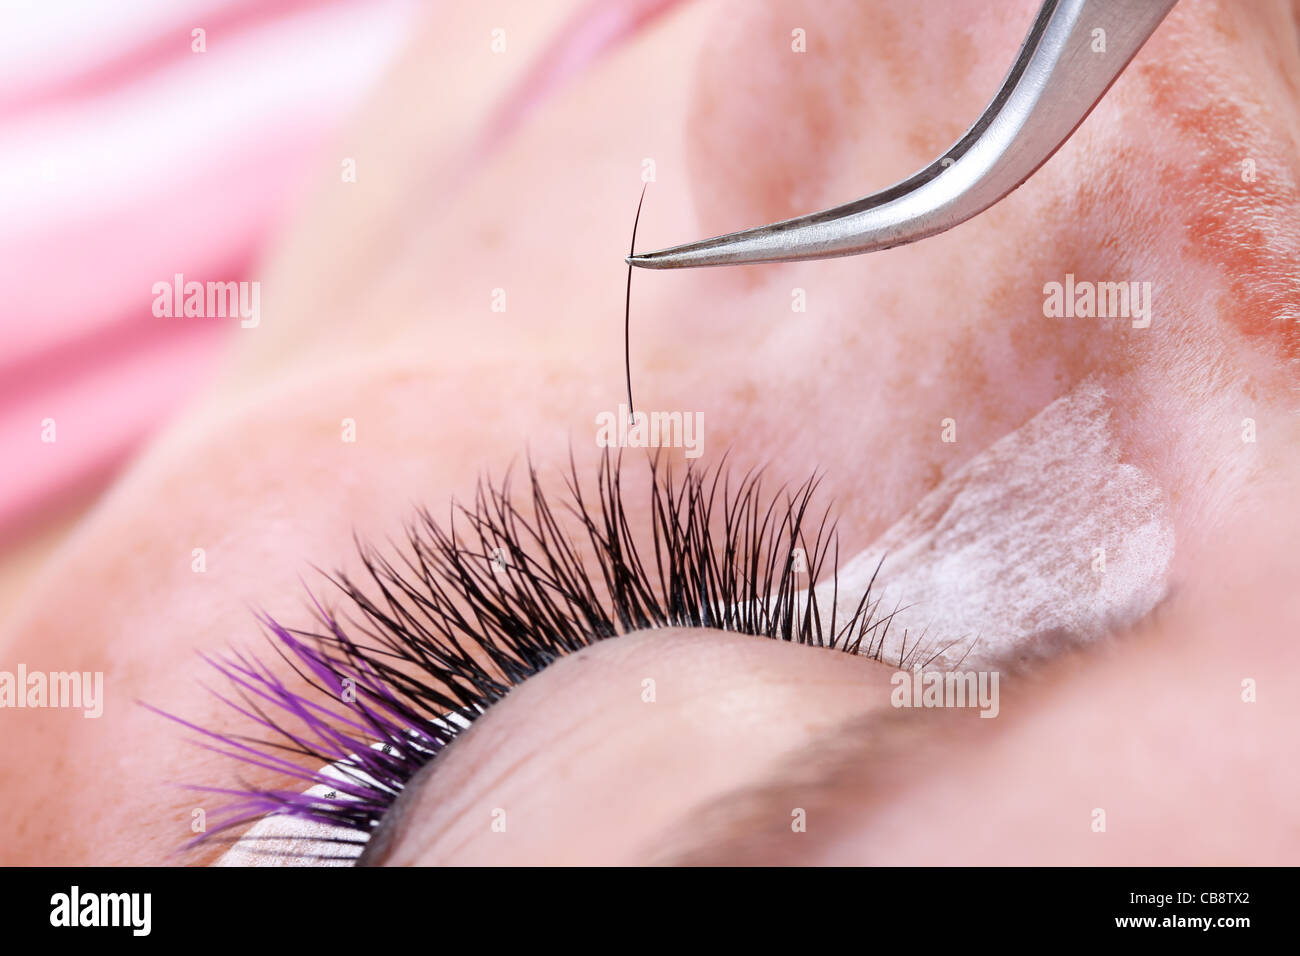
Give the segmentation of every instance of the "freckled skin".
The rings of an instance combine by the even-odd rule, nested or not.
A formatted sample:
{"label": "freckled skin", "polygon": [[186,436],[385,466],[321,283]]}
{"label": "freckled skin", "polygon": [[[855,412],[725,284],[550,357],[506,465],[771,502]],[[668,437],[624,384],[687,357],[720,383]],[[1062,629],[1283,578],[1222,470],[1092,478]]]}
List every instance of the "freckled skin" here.
{"label": "freckled skin", "polygon": [[[1229,279],[1229,290],[1219,303],[1221,317],[1248,336],[1265,338],[1290,359],[1300,354],[1300,270],[1295,267],[1300,248],[1300,116],[1282,105],[1296,100],[1297,67],[1294,31],[1275,7],[1267,16],[1251,17],[1245,8],[1218,8],[1215,22],[1229,44],[1249,38],[1257,43],[1261,55],[1240,65],[1230,58],[1230,45],[1219,47],[1211,57],[1194,56],[1187,50],[1141,69],[1154,106],[1167,116],[1185,145],[1181,161],[1166,162],[1159,167],[1165,199],[1172,206],[1182,206],[1189,251]],[[1230,83],[1215,75],[1226,68],[1238,73]],[[1242,165],[1253,163],[1249,174]]]}
{"label": "freckled skin", "polygon": [[[243,337],[220,386],[184,414],[78,529],[0,635],[1,658],[37,669],[104,669],[108,702],[99,722],[54,711],[0,713],[0,786],[10,819],[0,863],[204,863],[218,851],[175,858],[199,799],[169,783],[231,784],[231,764],[185,743],[185,733],[129,703],[138,698],[223,730],[240,726],[197,688],[208,673],[194,652],[258,644],[250,607],[301,623],[308,566],[348,563],[353,532],[382,541],[421,502],[440,513],[451,495],[468,496],[484,469],[499,475],[527,449],[543,471],[593,457],[593,417],[623,402],[622,265],[643,156],[656,159],[637,248],[646,249],[807,211],[883,188],[927,163],[979,113],[1000,80],[1038,4],[916,0],[903,17],[887,2],[694,3],[560,92],[498,153],[449,186],[468,119],[485,113],[509,76],[484,77],[482,58],[462,41],[512,17],[559,23],[565,7],[467,5],[430,27],[359,120],[354,137],[370,148],[355,190],[340,190],[333,164],[266,264],[264,327]],[[1172,597],[1142,640],[1157,641],[1161,652],[1072,663],[1052,678],[1068,692],[1008,713],[997,764],[1038,813],[1088,793],[1037,790],[1044,740],[1088,724],[1088,702],[1125,694],[1134,727],[1122,767],[1091,747],[1081,777],[1114,778],[1116,799],[1141,799],[1152,824],[1119,840],[1119,857],[1160,863],[1173,846],[1195,859],[1197,832],[1160,830],[1162,739],[1141,735],[1146,716],[1178,713],[1211,760],[1225,756],[1262,791],[1232,850],[1216,844],[1212,861],[1253,862],[1295,852],[1299,838],[1258,833],[1274,795],[1269,745],[1247,753],[1199,721],[1176,676],[1194,661],[1199,693],[1218,692],[1206,659],[1219,660],[1229,697],[1246,669],[1266,668],[1295,614],[1283,589],[1256,594],[1248,627],[1237,623],[1245,586],[1206,604],[1228,570],[1247,576],[1259,524],[1287,525],[1300,441],[1292,419],[1299,250],[1296,4],[1184,0],[1076,136],[1025,186],[989,212],[937,238],[877,255],[825,262],[634,276],[632,369],[639,406],[704,412],[707,463],[730,448],[735,469],[766,462],[774,483],[824,473],[823,500],[836,502],[843,557],[856,553],[953,470],[1089,376],[1107,388],[1124,457],[1151,473],[1169,497],[1178,545]],[[1045,319],[1042,287],[1069,274],[1092,281],[1151,281],[1156,304],[1151,329],[1132,330],[1126,321]],[[927,832],[935,847],[959,845],[942,802],[974,780],[991,802],[997,790],[973,767],[957,762],[913,771],[934,800],[925,816],[899,820],[894,833]],[[983,861],[1026,858],[1029,837],[1003,829]],[[1259,740],[1282,740],[1283,713],[1260,708]],[[1236,776],[1203,783],[1216,807],[1232,806]],[[1295,555],[1276,542],[1261,562],[1294,570]],[[1199,594],[1197,641],[1191,641],[1186,595]],[[1044,827],[1031,846],[1051,857],[1055,829]],[[1257,420],[1260,442],[1242,445],[1241,420]],[[207,548],[208,572],[190,571],[190,549]],[[789,50],[793,27],[807,30],[808,53]],[[357,443],[339,440],[343,417],[358,421]],[[939,441],[942,419],[956,419],[958,442]],[[508,292],[505,314],[487,308],[496,287]],[[791,312],[791,289],[806,290],[807,312]],[[1257,181],[1241,181],[1241,159],[1256,159]],[[244,779],[285,786],[276,776],[245,769]],[[811,714],[822,690],[803,674]],[[522,73],[528,58],[522,55],[493,69]],[[888,863],[909,859],[901,836]]]}

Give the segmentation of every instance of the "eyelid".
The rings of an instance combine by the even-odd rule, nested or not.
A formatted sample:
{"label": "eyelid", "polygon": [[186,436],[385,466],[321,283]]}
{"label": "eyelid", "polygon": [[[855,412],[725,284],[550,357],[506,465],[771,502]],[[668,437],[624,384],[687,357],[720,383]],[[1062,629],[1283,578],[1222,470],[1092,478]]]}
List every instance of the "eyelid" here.
{"label": "eyelid", "polygon": [[[453,746],[403,792],[409,804],[379,862],[390,865],[625,864],[645,859],[644,842],[695,809],[757,779],[785,758],[852,715],[874,708],[888,708],[891,668],[868,658],[718,631],[657,629],[590,646],[521,686]],[[652,700],[644,698],[646,675],[652,675]]]}

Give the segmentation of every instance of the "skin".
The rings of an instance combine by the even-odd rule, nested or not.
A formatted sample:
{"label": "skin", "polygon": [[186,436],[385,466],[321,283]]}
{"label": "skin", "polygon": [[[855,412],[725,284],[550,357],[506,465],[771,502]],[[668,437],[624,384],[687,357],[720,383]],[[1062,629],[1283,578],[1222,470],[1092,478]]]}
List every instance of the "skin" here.
{"label": "skin", "polygon": [[[1089,377],[1106,388],[1123,457],[1151,474],[1167,497],[1177,543],[1169,594],[1154,615],[1111,641],[1008,679],[998,720],[890,709],[886,667],[821,651],[704,632],[639,634],[590,649],[530,680],[457,743],[438,772],[415,786],[388,863],[779,860],[788,862],[1295,863],[1300,840],[1293,816],[1297,597],[1294,489],[1300,454],[1294,410],[1300,310],[1300,5],[1274,0],[1182,2],[1077,134],[1032,180],[994,209],[940,237],[878,255],[817,263],[635,276],[632,367],[639,407],[704,411],[707,464],[730,448],[735,470],[763,461],[777,482],[825,472],[824,501],[835,500],[843,555],[856,553],[960,465]],[[437,510],[529,452],[556,480],[572,446],[582,468],[594,461],[593,418],[622,399],[622,256],[643,157],[656,160],[637,247],[646,249],[820,208],[892,183],[929,162],[984,108],[1031,19],[1036,3],[920,2],[905,18],[882,3],[700,1],[684,8],[556,93],[487,157],[468,163],[467,136],[570,6],[461,5],[433,19],[339,148],[358,159],[358,183],[339,184],[334,162],[265,267],[262,326],[241,335],[223,380],[161,437],[67,537],[0,634],[1,659],[37,670],[104,670],[108,700],[98,721],[60,710],[4,711],[0,775],[10,823],[2,863],[205,863],[220,850],[176,857],[199,800],[168,783],[230,784],[236,770],[133,702],[137,698],[219,730],[242,726],[197,689],[209,673],[194,652],[255,643],[249,606],[301,621],[308,564],[353,566],[351,538],[396,535],[416,502]],[[1152,281],[1157,310],[1151,327],[1042,317],[1043,283],[1078,278]],[[479,39],[502,22],[514,33],[509,55],[490,59]],[[806,55],[788,48],[794,26],[810,37]],[[940,420],[956,419],[958,442],[940,442]],[[790,312],[791,289],[807,290],[808,312]],[[508,312],[488,310],[496,287],[508,290]],[[658,680],[654,707],[640,700],[644,677]],[[510,813],[506,835],[489,828],[496,807]],[[357,421],[357,442],[340,441],[341,419]],[[809,811],[807,834],[789,829],[798,807]],[[1107,809],[1108,831],[1091,830],[1093,809]],[[1240,699],[1245,678],[1259,682],[1256,703]],[[190,551],[201,546],[208,570],[193,574]],[[1256,420],[1257,442],[1242,442],[1242,419]]]}
{"label": "skin", "polygon": [[[744,636],[672,629],[640,633],[585,649],[547,670],[547,680],[527,683],[496,713],[460,739],[437,769],[428,764],[392,834],[390,851],[376,860],[386,865],[416,865],[435,858],[467,864],[584,864],[597,846],[602,859],[632,863],[647,854],[646,835],[673,828],[699,802],[717,799],[774,768],[774,757],[809,743],[888,694],[887,671],[871,660],[807,653],[807,648],[763,642]],[[482,807],[506,809],[504,840],[482,840]],[[814,693],[820,705],[802,717],[792,716],[807,708]],[[653,680],[653,700],[642,681]]]}

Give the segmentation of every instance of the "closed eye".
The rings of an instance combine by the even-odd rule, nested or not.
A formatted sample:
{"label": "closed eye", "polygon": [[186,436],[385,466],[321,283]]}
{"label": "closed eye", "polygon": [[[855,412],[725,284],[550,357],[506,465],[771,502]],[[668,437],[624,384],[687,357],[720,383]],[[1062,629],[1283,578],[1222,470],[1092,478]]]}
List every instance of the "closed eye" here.
{"label": "closed eye", "polygon": [[[173,717],[204,735],[212,747],[238,761],[284,774],[292,787],[239,791],[197,843],[222,837],[266,815],[297,819],[317,833],[314,855],[323,859],[355,857],[414,775],[437,761],[454,740],[516,687],[554,662],[610,638],[646,630],[707,629],[878,657],[886,624],[867,589],[847,611],[817,596],[835,577],[835,533],[826,513],[812,510],[817,480],[766,494],[760,472],[732,479],[724,465],[716,470],[688,468],[679,480],[657,457],[646,462],[644,487],[621,457],[606,455],[599,465],[593,491],[585,492],[574,465],[559,499],[544,490],[542,478],[530,467],[522,505],[506,482],[482,484],[472,505],[456,508],[446,528],[425,510],[409,528],[405,547],[386,551],[362,544],[365,578],[331,577],[342,599],[337,609],[315,603],[315,627],[300,630],[263,616],[272,645],[304,681],[290,685],[254,655],[235,653],[210,661],[232,686],[219,696],[242,716],[248,732],[213,732]],[[650,521],[635,524],[628,487],[646,488]],[[906,663],[922,660],[928,649],[919,642]]]}

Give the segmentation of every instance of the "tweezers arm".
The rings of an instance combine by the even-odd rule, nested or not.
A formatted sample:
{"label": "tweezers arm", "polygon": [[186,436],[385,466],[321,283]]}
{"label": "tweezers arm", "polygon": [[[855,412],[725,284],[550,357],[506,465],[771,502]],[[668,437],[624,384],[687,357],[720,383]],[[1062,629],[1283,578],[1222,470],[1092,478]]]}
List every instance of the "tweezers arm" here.
{"label": "tweezers arm", "polygon": [[913,176],[882,191],[841,206],[773,224],[627,258],[629,263],[646,268],[674,268],[833,258],[887,249],[938,234],[986,210],[1027,180],[1074,132],[1174,6],[1177,0],[1046,0],[998,93],[976,123],[944,155]]}

